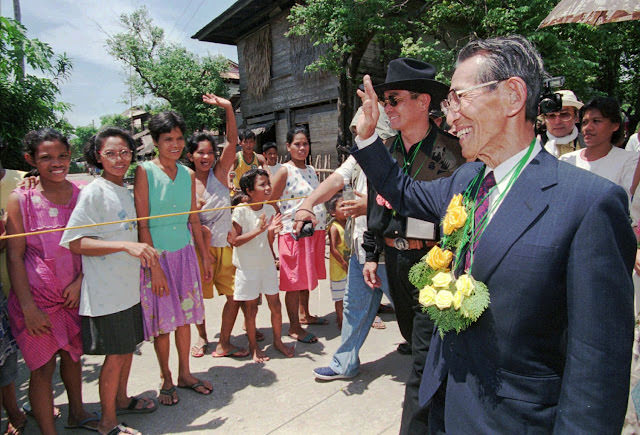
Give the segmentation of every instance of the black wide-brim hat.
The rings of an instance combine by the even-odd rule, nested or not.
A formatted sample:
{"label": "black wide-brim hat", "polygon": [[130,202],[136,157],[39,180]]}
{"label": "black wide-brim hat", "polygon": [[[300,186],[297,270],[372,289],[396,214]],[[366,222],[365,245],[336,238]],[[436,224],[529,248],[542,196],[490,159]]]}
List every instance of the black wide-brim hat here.
{"label": "black wide-brim hat", "polygon": [[435,78],[436,70],[434,66],[428,63],[418,60],[410,58],[398,58],[389,62],[386,78],[384,83],[374,86],[375,93],[381,94],[385,91],[392,90],[405,90],[420,93],[428,93],[431,97],[431,105],[435,107],[446,97],[449,90],[448,86],[434,79]]}

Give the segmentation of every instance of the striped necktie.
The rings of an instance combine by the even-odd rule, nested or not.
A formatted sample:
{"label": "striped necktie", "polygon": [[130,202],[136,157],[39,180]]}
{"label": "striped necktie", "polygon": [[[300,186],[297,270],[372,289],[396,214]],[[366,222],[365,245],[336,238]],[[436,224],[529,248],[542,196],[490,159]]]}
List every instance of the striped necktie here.
{"label": "striped necktie", "polygon": [[[490,171],[483,180],[479,188],[476,198],[476,205],[474,219],[474,227],[477,231],[480,224],[488,211],[490,203],[488,196],[489,192],[496,184],[495,176],[493,171]],[[469,268],[471,260],[471,249],[468,249],[465,258],[465,271]],[[476,238],[473,242],[473,251],[475,252],[480,238]]]}

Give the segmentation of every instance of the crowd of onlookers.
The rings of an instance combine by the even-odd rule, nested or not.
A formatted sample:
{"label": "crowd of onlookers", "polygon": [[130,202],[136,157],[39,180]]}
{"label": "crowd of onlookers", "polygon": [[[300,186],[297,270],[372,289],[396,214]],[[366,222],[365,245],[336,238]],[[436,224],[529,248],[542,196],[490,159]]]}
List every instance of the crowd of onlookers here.
{"label": "crowd of onlookers", "polygon": [[[138,164],[132,190],[123,179],[135,157],[136,146],[129,133],[117,128],[104,128],[84,148],[85,160],[103,174],[84,186],[66,180],[72,153],[66,137],[52,128],[32,131],[24,139],[24,157],[37,171],[37,179],[24,183],[16,170],[2,170],[2,234],[35,234],[0,240],[7,257],[2,284],[8,299],[2,296],[0,332],[0,386],[12,433],[20,433],[26,421],[15,400],[18,347],[30,372],[28,408],[43,434],[55,433],[55,419],[60,413],[53,405],[52,377],[59,354],[61,376],[69,398],[68,426],[113,434],[137,432],[118,422],[119,414],[154,412],[159,404],[171,406],[179,402],[178,387],[208,396],[213,390],[212,384],[191,374],[189,357],[249,357],[260,363],[270,359],[258,343],[266,338],[256,327],[256,314],[264,294],[271,316],[274,348],[291,358],[295,348],[282,342],[282,290],[289,323],[288,335],[301,343],[314,343],[318,339],[304,325],[327,323],[327,319],[310,314],[309,294],[325,276],[325,250],[328,243],[331,294],[343,343],[331,366],[315,369],[319,379],[347,378],[358,372],[358,351],[370,326],[385,328],[376,314],[384,291],[394,303],[405,344],[397,350],[411,354],[414,307],[397,293],[407,276],[386,276],[384,264],[372,270],[366,264],[378,264],[384,245],[399,251],[430,248],[438,237],[423,239],[414,235],[391,238],[396,215],[379,195],[375,196],[355,161],[351,157],[321,185],[309,161],[311,140],[305,127],[291,128],[286,137],[287,162],[279,163],[276,143],[262,143],[262,155],[255,152],[257,137],[249,129],[238,132],[231,102],[207,93],[202,101],[226,109],[226,146],[220,151],[212,134],[198,131],[186,140],[184,120],[173,111],[154,115],[148,124],[157,151],[155,159]],[[543,147],[555,157],[620,184],[628,194],[634,226],[640,218],[640,199],[634,194],[640,180],[638,133],[631,135],[625,149],[619,104],[612,98],[598,97],[583,105],[572,91],[562,90],[562,110],[540,115],[539,138]],[[127,395],[127,384],[133,353],[142,340],[153,341],[163,379],[158,400]],[[91,414],[82,407],[81,354],[106,355],[99,379],[101,415]],[[220,321],[220,338],[215,348],[210,348],[206,323],[204,299],[212,298],[214,290],[226,298]],[[231,332],[241,309],[250,347],[246,349],[231,343]],[[442,147],[438,170],[448,176],[462,160]],[[431,111],[431,123],[445,142],[458,143],[447,133],[442,113]],[[169,333],[174,332],[178,358],[178,375],[174,378],[169,366]],[[378,133],[393,145],[394,124],[383,116]],[[357,288],[370,293],[367,306],[358,306]],[[392,112],[400,100],[388,99],[381,106]],[[343,328],[343,316],[364,313],[355,325],[352,316]],[[198,339],[192,346],[190,324],[197,325]],[[412,163],[416,153],[397,158]],[[405,261],[387,256],[387,262]],[[410,232],[405,219],[402,230]]]}

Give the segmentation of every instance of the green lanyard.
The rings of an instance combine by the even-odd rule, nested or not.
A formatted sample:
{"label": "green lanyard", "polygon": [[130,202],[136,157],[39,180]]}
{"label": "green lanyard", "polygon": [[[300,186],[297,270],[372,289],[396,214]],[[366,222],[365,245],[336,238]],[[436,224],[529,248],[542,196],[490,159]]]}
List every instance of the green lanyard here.
{"label": "green lanyard", "polygon": [[[400,145],[404,161],[403,165],[401,169],[405,174],[411,176],[410,173],[413,163],[420,149],[423,142],[428,135],[423,138],[418,144],[409,159],[405,148],[401,139],[401,133],[399,133],[394,142],[394,150],[397,145],[399,138],[400,140]],[[420,166],[411,178],[415,178],[419,173],[422,167],[427,159],[425,158]]]}
{"label": "green lanyard", "polygon": [[[478,172],[463,194],[463,197],[471,202],[472,206],[472,210],[465,223],[463,230],[464,237],[459,247],[456,257],[454,270],[456,270],[462,260],[461,249],[464,245],[468,243],[470,253],[469,270],[468,272],[471,273],[473,262],[474,246],[483,234],[489,221],[489,217],[495,212],[521,173],[529,159],[536,143],[535,137],[530,144],[526,153],[518,162],[496,185],[490,189],[482,200],[482,202],[487,201],[501,182],[508,178],[507,185],[495,200],[490,204],[489,208],[478,224],[477,229],[475,225],[475,212],[479,204],[477,204],[477,195],[480,188],[475,188],[481,181],[484,177],[486,165]],[[471,200],[471,192],[475,189],[472,202]],[[446,243],[443,239],[443,244]]]}

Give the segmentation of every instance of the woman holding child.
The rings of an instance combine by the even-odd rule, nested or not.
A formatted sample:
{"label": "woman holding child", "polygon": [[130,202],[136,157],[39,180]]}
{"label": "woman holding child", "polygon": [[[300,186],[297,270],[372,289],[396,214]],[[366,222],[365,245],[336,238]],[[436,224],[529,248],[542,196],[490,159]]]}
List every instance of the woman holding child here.
{"label": "woman holding child", "polygon": [[[280,290],[285,291],[285,302],[290,322],[289,335],[301,342],[312,343],[317,341],[317,336],[302,329],[302,324],[325,324],[325,320],[310,315],[308,303],[309,299],[309,291],[317,287],[318,280],[326,278],[324,251],[325,245],[325,210],[323,204],[315,205],[313,212],[317,220],[313,235],[296,239],[293,235],[293,225],[296,213],[302,201],[296,200],[281,201],[279,205],[282,215],[283,230],[278,240],[280,267]],[[292,159],[280,168],[273,179],[273,189],[272,198],[285,200],[309,195],[319,184],[314,167],[305,164],[310,152],[309,134],[305,127],[297,126],[287,133],[287,149]]]}

